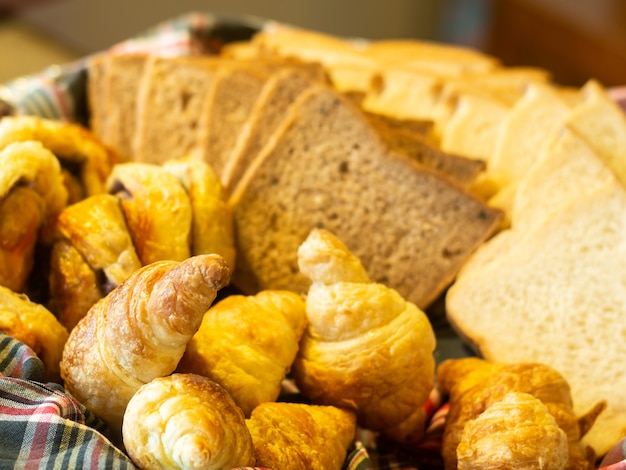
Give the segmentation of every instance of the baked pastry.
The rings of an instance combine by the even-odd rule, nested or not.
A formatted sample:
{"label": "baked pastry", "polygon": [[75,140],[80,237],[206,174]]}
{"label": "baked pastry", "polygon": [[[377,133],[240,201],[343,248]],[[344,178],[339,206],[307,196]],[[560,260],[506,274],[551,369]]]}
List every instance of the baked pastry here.
{"label": "baked pastry", "polygon": [[46,381],[60,383],[60,363],[64,346],[68,338],[68,332],[52,313],[40,304],[30,301],[25,295],[14,292],[6,287],[0,286],[0,331],[22,342],[31,348],[44,363]]}
{"label": "baked pastry", "polygon": [[117,155],[108,148],[93,134],[87,129],[79,125],[35,116],[22,115],[4,117],[0,122],[0,150],[13,142],[37,141],[52,152],[59,160],[64,170],[65,177],[77,184],[71,186],[80,188],[79,192],[70,203],[87,196],[104,192],[104,186],[111,169],[118,159]]}
{"label": "baked pastry", "polygon": [[[105,294],[124,281],[141,266],[122,211],[120,198],[106,193],[89,197],[66,207],[58,218],[57,229],[61,238],[55,244],[69,244],[77,250],[78,256],[69,253],[67,248],[52,249],[50,277],[54,278],[50,284],[50,300],[56,307],[55,313],[64,321],[65,326],[71,329],[93,304],[79,298],[93,299],[93,288]],[[93,285],[86,285],[84,281],[93,278]],[[78,311],[81,304],[83,312]],[[71,297],[73,302],[67,301]]]}
{"label": "baked pastry", "polygon": [[230,270],[220,255],[199,255],[180,262],[166,260],[153,263],[136,271],[124,282],[90,309],[88,313],[72,330],[63,352],[61,371],[67,390],[93,412],[109,424],[115,434],[119,433],[125,408],[129,400],[139,387],[155,378],[167,375],[174,371],[185,350],[186,345],[198,328],[203,316],[217,295],[217,291],[229,283]]}
{"label": "baked pastry", "polygon": [[107,192],[120,198],[123,213],[138,256],[143,266],[159,260],[172,260],[181,261],[189,257],[191,253],[189,243],[191,235],[192,217],[191,203],[184,188],[176,177],[159,166],[154,164],[130,162],[116,165],[111,172],[106,184]]}
{"label": "baked pastry", "polygon": [[346,458],[348,449],[353,441],[356,429],[354,414],[350,411],[330,406],[318,406],[306,404],[279,402],[267,402],[258,406],[246,422],[252,436],[257,466],[265,468],[299,470],[340,470]]}
{"label": "baked pastry", "polygon": [[424,432],[425,417],[416,420],[414,414],[419,411],[428,398],[433,386],[435,337],[427,316],[413,304],[407,301],[395,290],[370,281],[361,263],[336,236],[325,230],[318,229],[312,231],[297,251],[300,270],[313,281],[306,298],[306,309],[308,322],[293,369],[293,374],[302,393],[314,403],[348,408],[354,410],[360,427],[382,432],[396,428],[410,417],[415,428],[403,434],[407,440],[418,440]]}
{"label": "baked pastry", "polygon": [[233,270],[235,266],[236,250],[234,244],[234,231],[232,209],[227,205],[224,189],[217,174],[210,165],[192,157],[168,160],[161,166],[164,170],[176,176],[186,191],[192,207],[192,225],[190,247],[192,255],[216,253],[223,257]]}
{"label": "baked pastry", "polygon": [[52,239],[53,229],[58,215],[66,205],[68,200],[68,193],[63,181],[60,165],[55,155],[36,141],[10,143],[0,151],[0,233],[2,240],[0,244],[0,284],[19,292],[24,291],[27,280],[33,268],[35,247],[38,241],[48,242]]}
{"label": "baked pastry", "polygon": [[465,424],[456,451],[457,459],[456,468],[460,470],[499,469],[520,469],[533,470],[539,468],[550,470],[561,470],[567,468],[569,455],[567,435],[558,425],[546,406],[541,401],[529,394],[516,392],[509,392],[499,401],[489,405],[484,412]]}
{"label": "baked pastry", "polygon": [[[446,420],[442,444],[442,453],[446,469],[456,469],[458,464],[468,468],[538,468],[541,462],[552,462],[548,468],[591,469],[593,459],[581,445],[580,439],[589,429],[605,405],[601,402],[579,418],[575,415],[569,385],[562,375],[549,366],[539,363],[494,363],[477,358],[448,359],[438,366],[437,381],[442,393],[448,397],[450,408]],[[562,430],[563,435],[555,429],[555,425]]]}
{"label": "baked pastry", "polygon": [[155,379],[140,387],[130,400],[123,421],[122,432],[125,449],[135,464],[144,469],[227,469],[254,466],[255,462],[252,440],[241,411],[222,387],[206,378],[193,374],[175,374]]}
{"label": "baked pastry", "polygon": [[192,372],[208,377],[226,388],[247,417],[260,403],[277,400],[281,390],[281,383],[289,370],[298,350],[299,342],[306,324],[305,304],[300,295],[287,291],[263,291],[254,296],[230,295],[212,306],[205,315],[198,331],[190,341],[178,367],[180,372]]}
{"label": "baked pastry", "polygon": [[298,271],[296,255],[298,247],[313,228],[324,228],[336,234],[362,262],[372,280],[384,283],[421,308],[429,306],[453,280],[457,272],[472,252],[496,230],[502,215],[448,181],[402,154],[390,152],[376,131],[356,106],[330,88],[316,84],[300,95],[272,141],[256,158],[231,195],[230,201],[233,206],[238,254],[233,283],[245,293],[250,294],[267,289],[287,289],[305,293],[311,281]]}
{"label": "baked pastry", "polygon": [[47,305],[63,325],[70,331],[86,314],[93,305],[105,295],[98,275],[74,246],[67,240],[59,240],[53,245],[50,255],[50,267],[48,275],[48,282],[49,296]]}

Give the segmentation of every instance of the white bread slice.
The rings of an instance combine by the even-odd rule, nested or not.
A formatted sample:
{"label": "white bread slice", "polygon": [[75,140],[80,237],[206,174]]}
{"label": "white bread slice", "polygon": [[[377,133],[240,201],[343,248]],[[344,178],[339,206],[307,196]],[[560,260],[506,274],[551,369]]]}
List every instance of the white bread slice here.
{"label": "white bread slice", "polygon": [[532,166],[538,155],[538,150],[562,124],[571,109],[552,85],[539,83],[530,83],[520,101],[518,100],[507,115],[500,129],[492,157],[489,162],[488,171],[497,182],[499,187],[503,188],[510,184],[515,185]]}
{"label": "white bread slice", "polygon": [[626,115],[621,107],[611,98],[606,89],[595,80],[591,80],[582,87],[583,102],[576,107],[567,120],[569,126],[588,142],[607,166],[612,170],[621,182],[626,186]]}
{"label": "white bread slice", "polygon": [[602,187],[615,183],[615,178],[612,173],[601,161],[585,141],[565,126],[557,132],[538,161],[520,182],[514,199],[509,230],[504,230],[480,247],[470,258],[460,272],[459,277],[465,277],[491,267],[504,259],[511,246],[523,246],[523,241],[555,214],[574,201],[588,196]]}
{"label": "white bread slice", "polygon": [[237,265],[233,278],[234,283],[247,293],[270,288],[285,288],[305,293],[310,283],[297,269],[296,249],[314,227],[325,227],[341,239],[361,260],[373,279],[396,289],[406,298],[423,308],[433,302],[452,281],[469,255],[492,234],[499,223],[501,214],[433,172],[420,167],[409,158],[390,152],[363,114],[353,103],[328,87],[317,85],[303,93],[278,132],[279,137],[257,157],[236,188],[231,198],[236,225]]}
{"label": "white bread slice", "polygon": [[468,276],[461,276],[449,290],[446,299],[448,318],[457,331],[488,360],[506,362],[536,361],[552,366],[562,374],[571,386],[575,412],[580,416],[604,399],[608,405],[584,440],[600,456],[626,434],[626,376],[623,372],[623,359],[626,355],[626,327],[622,317],[626,307],[626,205],[626,194],[622,186],[615,182],[598,190],[586,198],[578,199],[548,219],[520,242],[509,243],[510,252],[501,248],[497,264]]}

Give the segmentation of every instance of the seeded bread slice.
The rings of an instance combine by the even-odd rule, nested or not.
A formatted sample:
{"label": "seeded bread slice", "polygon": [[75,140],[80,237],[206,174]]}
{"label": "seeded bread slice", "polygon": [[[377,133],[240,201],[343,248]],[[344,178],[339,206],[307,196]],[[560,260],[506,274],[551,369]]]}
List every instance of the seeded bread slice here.
{"label": "seeded bread slice", "polygon": [[402,155],[390,152],[359,109],[351,102],[328,87],[317,85],[303,93],[278,132],[280,136],[256,158],[241,180],[231,198],[235,218],[238,261],[233,280],[244,292],[283,288],[305,293],[310,283],[298,270],[296,256],[297,248],[314,227],[324,227],[339,237],[363,263],[372,279],[397,289],[404,297],[424,308],[433,302],[453,280],[457,272],[471,253],[495,231],[502,216],[501,212],[490,208],[461,189]]}

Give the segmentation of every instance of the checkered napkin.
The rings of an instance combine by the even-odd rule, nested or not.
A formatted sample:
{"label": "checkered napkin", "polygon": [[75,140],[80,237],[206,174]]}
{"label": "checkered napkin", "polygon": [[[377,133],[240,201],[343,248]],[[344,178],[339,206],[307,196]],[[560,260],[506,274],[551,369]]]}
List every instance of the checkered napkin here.
{"label": "checkered napkin", "polygon": [[135,468],[130,460],[104,436],[105,425],[82,405],[63,391],[61,386],[51,383],[43,384],[44,371],[43,364],[32,350],[19,341],[0,333],[0,468],[41,469],[81,468],[88,469],[128,469]]}

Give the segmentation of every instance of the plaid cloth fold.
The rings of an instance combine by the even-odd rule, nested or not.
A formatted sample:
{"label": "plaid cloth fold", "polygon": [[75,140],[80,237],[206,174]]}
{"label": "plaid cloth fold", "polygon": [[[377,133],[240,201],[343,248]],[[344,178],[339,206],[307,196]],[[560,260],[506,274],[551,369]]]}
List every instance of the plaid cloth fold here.
{"label": "plaid cloth fold", "polygon": [[105,437],[106,426],[75,399],[64,392],[60,384],[43,384],[43,364],[32,350],[19,341],[0,333],[0,431],[0,468],[43,469],[98,469],[130,469],[135,467],[129,459]]}

